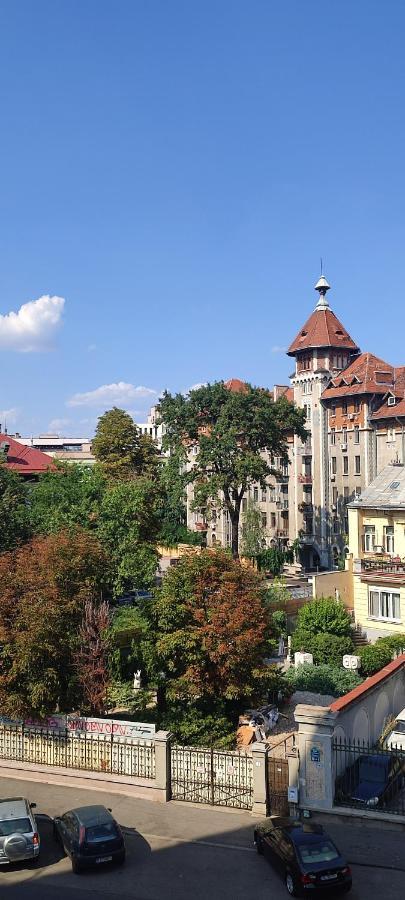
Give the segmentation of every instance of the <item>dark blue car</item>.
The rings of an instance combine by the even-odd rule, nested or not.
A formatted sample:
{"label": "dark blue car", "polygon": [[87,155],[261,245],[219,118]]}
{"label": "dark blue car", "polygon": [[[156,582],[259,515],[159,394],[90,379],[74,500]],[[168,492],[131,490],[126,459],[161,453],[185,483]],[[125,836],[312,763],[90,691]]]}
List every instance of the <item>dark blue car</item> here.
{"label": "dark blue car", "polygon": [[353,765],[349,767],[339,781],[338,790],[341,799],[346,799],[351,805],[366,806],[370,808],[382,807],[390,801],[401,788],[404,775],[404,761],[399,757],[393,754],[375,754],[360,755]]}

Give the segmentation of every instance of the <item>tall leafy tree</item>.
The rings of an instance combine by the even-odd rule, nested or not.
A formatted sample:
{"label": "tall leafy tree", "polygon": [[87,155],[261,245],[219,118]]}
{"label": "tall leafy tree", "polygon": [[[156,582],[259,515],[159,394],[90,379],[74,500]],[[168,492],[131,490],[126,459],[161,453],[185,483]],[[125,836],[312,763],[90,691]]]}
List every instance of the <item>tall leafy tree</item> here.
{"label": "tall leafy tree", "polygon": [[246,511],[242,517],[242,538],[241,551],[244,556],[251,559],[256,559],[266,544],[266,530],[262,523],[262,515],[259,507],[254,501],[248,502]]}
{"label": "tall leafy tree", "polygon": [[90,467],[69,463],[57,463],[55,470],[47,472],[40,476],[38,483],[32,486],[30,494],[30,518],[34,532],[38,534],[50,534],[63,529],[79,525],[90,530],[95,530],[98,524],[101,502],[107,486],[106,480],[98,466]]}
{"label": "tall leafy tree", "polygon": [[34,539],[20,548],[0,556],[0,707],[5,714],[15,717],[33,715],[41,717],[56,710],[69,711],[82,701],[82,692],[75,673],[74,658],[86,602],[98,603],[102,599],[107,563],[105,555],[98,541],[88,532],[78,529]]}
{"label": "tall leafy tree", "polygon": [[103,472],[109,480],[126,480],[131,479],[141,474],[154,474],[158,464],[158,454],[153,442],[149,437],[141,435],[131,416],[124,410],[114,407],[99,418],[96,433],[92,443],[92,450]]}
{"label": "tall leafy tree", "polygon": [[232,553],[237,558],[239,550],[239,524],[242,501],[250,485],[255,483],[265,487],[267,478],[273,471],[269,458],[274,455],[287,460],[287,434],[293,432],[306,439],[305,414],[283,397],[274,402],[269,392],[247,384],[244,390],[236,392],[231,390],[222,381],[198,388],[187,395],[165,393],[158,408],[166,429],[164,444],[170,450],[179,453],[185,467],[192,447],[198,450],[188,467],[187,480],[194,485],[194,500],[197,507],[204,508],[211,501],[216,504],[220,501],[229,514],[232,527]]}
{"label": "tall leafy tree", "polygon": [[[150,637],[149,664],[155,666],[155,675],[164,675],[166,696],[171,700],[185,700],[221,697],[223,699],[254,698],[263,693],[269,673],[263,662],[269,631],[269,621],[262,580],[256,573],[243,567],[224,551],[204,550],[181,558],[178,565],[167,573],[153,607],[154,622]],[[147,647],[144,647],[144,660],[148,659]]]}
{"label": "tall leafy tree", "polygon": [[74,654],[74,666],[76,670],[77,679],[82,688],[83,708],[91,714],[99,715],[105,712],[106,701],[110,679],[109,666],[109,657],[110,645],[109,636],[110,610],[107,602],[96,603],[90,599],[86,599],[83,618],[80,626],[78,646]]}
{"label": "tall leafy tree", "polygon": [[28,539],[31,531],[30,525],[28,503],[28,491],[26,486],[18,475],[0,464],[0,553],[14,548]]}

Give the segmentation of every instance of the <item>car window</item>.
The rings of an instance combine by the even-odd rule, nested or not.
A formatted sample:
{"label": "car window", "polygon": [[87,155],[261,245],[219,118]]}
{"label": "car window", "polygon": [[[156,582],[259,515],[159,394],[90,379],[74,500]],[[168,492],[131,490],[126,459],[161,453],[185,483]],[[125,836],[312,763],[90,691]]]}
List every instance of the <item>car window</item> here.
{"label": "car window", "polygon": [[117,828],[114,822],[99,824],[86,829],[86,841],[89,843],[94,843],[98,841],[105,841],[103,840],[114,838],[118,836]]}
{"label": "car window", "polygon": [[28,818],[19,818],[19,819],[0,821],[0,836],[7,836],[15,833],[24,834],[28,834],[32,833],[32,824]]}
{"label": "car window", "polygon": [[318,844],[299,844],[297,848],[298,849],[298,853],[304,865],[310,865],[314,863],[330,862],[340,857],[335,847],[331,841],[324,840]]}

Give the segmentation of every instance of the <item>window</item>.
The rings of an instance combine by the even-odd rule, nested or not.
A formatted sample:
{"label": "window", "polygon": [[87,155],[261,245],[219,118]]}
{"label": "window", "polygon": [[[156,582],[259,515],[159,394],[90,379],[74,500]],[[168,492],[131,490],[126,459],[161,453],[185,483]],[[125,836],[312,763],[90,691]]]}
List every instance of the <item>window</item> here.
{"label": "window", "polygon": [[262,513],[261,518],[262,527],[265,528],[267,527],[267,517],[266,513]]}
{"label": "window", "polygon": [[360,442],[360,430],[359,426],[355,426],[354,429],[354,442],[355,444],[359,444]]}
{"label": "window", "polygon": [[342,430],[342,446],[347,446],[347,431],[348,431],[347,427],[343,427]]}
{"label": "window", "polygon": [[384,526],[384,542],[385,548],[387,553],[394,553],[394,526]]}
{"label": "window", "polygon": [[306,403],[303,407],[304,409],[307,422],[310,422],[311,414],[311,405]]}
{"label": "window", "polygon": [[369,601],[368,608],[370,617],[390,621],[400,621],[400,594],[396,592],[371,589],[369,591]]}
{"label": "window", "polygon": [[343,475],[348,475],[349,473],[349,461],[348,456],[344,456],[343,459]]}
{"label": "window", "polygon": [[334,519],[333,522],[333,533],[335,534],[339,534],[340,528],[340,524],[338,519]]}
{"label": "window", "polygon": [[394,406],[396,402],[396,400],[395,396],[391,395],[388,398],[388,406]]}
{"label": "window", "polygon": [[333,475],[336,475],[337,471],[337,459],[336,457],[332,457],[331,460],[331,471]]}
{"label": "window", "polygon": [[354,411],[355,413],[359,413],[361,410],[361,402],[359,399],[355,399],[354,404]]}
{"label": "window", "polygon": [[364,528],[363,538],[364,550],[366,552],[373,552],[375,544],[375,526],[371,525],[365,525]]}
{"label": "window", "polygon": [[350,498],[350,489],[348,486],[344,486],[344,499],[345,503],[348,503]]}
{"label": "window", "polygon": [[271,513],[271,527],[274,529],[276,526],[276,517],[275,513]]}
{"label": "window", "polygon": [[392,427],[388,427],[387,430],[387,443],[391,443],[395,441],[395,429]]}
{"label": "window", "polygon": [[253,489],[253,498],[254,502],[258,502],[258,489],[259,488],[255,487]]}
{"label": "window", "polygon": [[217,513],[216,509],[212,509],[211,512],[211,521],[213,525],[215,525],[217,521]]}
{"label": "window", "polygon": [[332,501],[333,505],[337,505],[338,497],[338,490],[336,486],[333,486],[332,491]]}
{"label": "window", "polygon": [[347,400],[343,400],[342,403],[342,413],[343,415],[347,415],[348,408],[347,404]]}
{"label": "window", "polygon": [[336,412],[336,401],[332,401],[330,409],[330,414],[331,416],[335,416]]}
{"label": "window", "polygon": [[358,485],[355,489],[355,495],[356,497],[360,497],[361,495],[361,489]]}
{"label": "window", "polygon": [[330,437],[330,441],[331,445],[335,445],[336,443],[336,430],[333,426],[333,428],[331,428]]}
{"label": "window", "polygon": [[269,489],[269,498],[270,502],[275,502],[275,488],[272,484]]}
{"label": "window", "polygon": [[247,508],[247,498],[244,498],[242,501],[242,511],[245,512],[246,512]]}
{"label": "window", "polygon": [[262,502],[266,502],[267,500],[267,492],[265,488],[261,490],[261,500]]}
{"label": "window", "polygon": [[355,473],[356,475],[360,475],[361,473],[361,457],[356,455],[355,458]]}

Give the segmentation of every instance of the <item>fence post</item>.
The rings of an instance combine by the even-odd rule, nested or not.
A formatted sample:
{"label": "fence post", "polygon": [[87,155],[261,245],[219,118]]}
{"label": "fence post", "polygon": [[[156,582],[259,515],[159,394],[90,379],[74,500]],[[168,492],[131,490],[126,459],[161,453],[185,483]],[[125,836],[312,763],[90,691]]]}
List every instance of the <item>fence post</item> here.
{"label": "fence post", "polygon": [[252,755],[253,767],[252,776],[253,798],[252,815],[261,817],[265,817],[267,812],[267,745],[262,742],[257,742],[252,745]]}
{"label": "fence post", "polygon": [[301,704],[295,708],[295,719],[298,724],[298,732],[297,739],[299,759],[299,807],[322,810],[331,809],[333,805],[335,768],[332,750],[333,735],[337,722],[338,713],[326,708]]}
{"label": "fence post", "polygon": [[171,732],[163,731],[159,731],[154,735],[155,755],[155,778],[156,788],[162,791],[166,802],[171,799],[171,744],[173,736]]}

